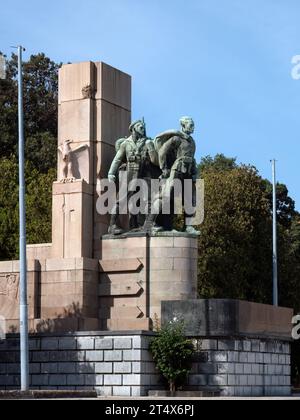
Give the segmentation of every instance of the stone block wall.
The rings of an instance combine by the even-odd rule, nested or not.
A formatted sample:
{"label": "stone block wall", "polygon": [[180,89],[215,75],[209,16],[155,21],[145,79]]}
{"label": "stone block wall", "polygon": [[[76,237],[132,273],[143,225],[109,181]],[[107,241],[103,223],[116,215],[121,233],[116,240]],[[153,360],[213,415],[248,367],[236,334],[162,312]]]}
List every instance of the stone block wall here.
{"label": "stone block wall", "polygon": [[[149,390],[165,390],[165,383],[156,369],[148,349],[153,333],[135,332],[105,333],[78,333],[59,335],[33,335],[30,339],[30,381],[32,389],[88,390],[93,389],[103,396],[147,396]],[[291,396],[291,372],[290,343],[286,341],[267,339],[252,339],[240,338],[236,339],[218,338],[214,339],[195,339],[197,350],[191,374],[185,389],[205,391],[210,390],[218,392],[223,396]],[[9,335],[6,340],[0,341],[0,389],[16,389],[20,386],[19,341],[17,335]]]}
{"label": "stone block wall", "polygon": [[197,341],[198,350],[192,372],[189,378],[189,388],[196,390],[200,388],[218,388],[223,396],[291,396],[291,348],[289,342],[274,340],[252,339],[206,339]]}
{"label": "stone block wall", "polygon": [[[36,335],[30,337],[30,385],[32,389],[45,390],[96,390],[101,396],[145,396],[150,389],[160,389],[161,378],[156,370],[150,354],[148,350],[151,334],[133,333],[122,335],[106,334],[84,334],[54,335]],[[0,341],[0,389],[14,390],[20,386],[20,361],[19,342],[17,336],[9,336],[6,340]]]}

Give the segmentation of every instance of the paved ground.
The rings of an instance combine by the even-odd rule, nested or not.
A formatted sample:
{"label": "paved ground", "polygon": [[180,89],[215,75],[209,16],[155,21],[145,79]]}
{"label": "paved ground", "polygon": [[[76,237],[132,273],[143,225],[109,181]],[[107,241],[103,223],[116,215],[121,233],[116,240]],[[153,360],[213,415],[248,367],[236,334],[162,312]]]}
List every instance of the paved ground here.
{"label": "paved ground", "polygon": [[[129,401],[133,402],[140,401],[186,401],[300,401],[300,394],[296,394],[291,397],[256,397],[258,398],[250,397],[225,397],[203,398],[165,398],[159,397],[161,398],[143,397],[109,397],[87,398],[76,398],[76,400],[102,401],[112,402],[116,401]],[[58,400],[74,400],[74,398],[62,398],[50,399],[44,398],[38,400],[49,400],[53,401]]]}
{"label": "paved ground", "polygon": [[283,398],[277,397],[270,397],[250,398],[229,397],[207,398],[194,398],[184,399],[178,398],[180,399],[172,398],[174,399],[164,398],[157,398],[153,399],[147,398],[137,398],[135,397],[130,399],[122,398],[119,399],[115,398],[98,398],[98,400],[111,401],[167,401],[174,401],[178,400],[179,401],[240,401],[256,401],[254,400],[265,401],[300,401],[300,396],[295,396],[293,397],[281,397]]}

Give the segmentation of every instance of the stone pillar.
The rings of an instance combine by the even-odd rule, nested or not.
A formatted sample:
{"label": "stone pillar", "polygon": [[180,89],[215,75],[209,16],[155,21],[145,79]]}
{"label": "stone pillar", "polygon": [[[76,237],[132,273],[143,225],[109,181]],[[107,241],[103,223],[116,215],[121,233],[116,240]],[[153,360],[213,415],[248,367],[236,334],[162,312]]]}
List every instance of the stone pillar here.
{"label": "stone pillar", "polygon": [[[58,125],[58,147],[66,140],[72,140],[72,149],[86,144],[89,148],[88,158],[79,163],[79,179],[83,179],[92,186],[95,182],[94,167],[94,145],[96,137],[95,102],[95,93],[97,84],[96,77],[96,68],[94,63],[89,62],[84,63],[65,65],[59,70],[59,102]],[[58,160],[58,179],[61,179],[62,156],[59,153]]]}
{"label": "stone pillar", "polygon": [[[87,206],[90,214],[79,222],[82,226],[81,233],[75,240],[82,243],[86,240],[82,235],[85,231],[90,232],[92,223],[92,233],[89,237],[92,245],[91,249],[81,255],[75,252],[71,257],[85,257],[100,259],[100,237],[107,232],[110,217],[97,215],[96,204],[99,194],[101,178],[106,178],[115,153],[115,143],[117,139],[127,136],[131,118],[131,76],[103,63],[84,62],[84,63],[65,65],[59,71],[59,110],[58,133],[58,144],[60,148],[64,141],[71,140],[71,148],[74,153],[82,146],[82,151],[77,153],[73,168],[75,179],[83,181],[92,189],[93,202],[91,207],[90,199],[69,193],[71,187],[65,182],[60,188],[54,185],[53,238],[54,247],[52,257],[57,258],[65,255],[60,251],[66,246],[62,243],[73,241],[71,231],[66,232],[64,237],[57,227],[61,225],[65,217],[64,209],[61,205],[64,199],[68,194],[70,209],[77,208],[80,200],[83,207]],[[62,159],[62,153],[58,153],[58,180],[62,179],[62,169],[64,165]],[[82,189],[81,194],[85,194]]]}
{"label": "stone pillar", "polygon": [[78,181],[67,184],[63,184],[58,182],[53,185],[53,215],[52,219],[56,222],[52,225],[53,238],[52,251],[52,258],[92,258],[93,250],[93,243],[91,239],[93,234],[93,221],[92,217],[93,211],[93,187],[84,181]]}
{"label": "stone pillar", "polygon": [[[80,63],[62,66],[59,73],[59,104],[58,127],[58,181],[64,178],[63,170],[64,164],[61,148],[66,140],[72,141],[70,146],[73,152],[72,159],[75,182],[59,182],[53,184],[52,241],[52,258],[65,258],[80,257],[93,258],[92,242],[93,222],[93,202],[95,178],[95,173],[94,169],[96,129],[95,111],[96,107],[95,94],[97,85],[95,64],[91,62]],[[82,146],[81,152],[75,153]]]}

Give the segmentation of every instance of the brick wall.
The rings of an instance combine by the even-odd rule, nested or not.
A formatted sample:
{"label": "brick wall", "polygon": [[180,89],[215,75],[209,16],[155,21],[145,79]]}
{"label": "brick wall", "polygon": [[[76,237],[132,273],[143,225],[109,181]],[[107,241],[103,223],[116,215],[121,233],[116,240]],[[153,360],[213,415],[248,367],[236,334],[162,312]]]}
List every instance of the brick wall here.
{"label": "brick wall", "polygon": [[[149,390],[164,389],[164,383],[156,369],[148,349],[152,334],[148,333],[83,333],[64,335],[35,335],[30,338],[30,382],[33,389],[87,390],[94,389],[101,395],[110,396],[146,396]],[[291,372],[290,343],[277,340],[255,339],[196,339],[197,350],[192,371],[186,388],[192,390],[208,390],[219,391],[224,396],[286,396],[291,394]],[[17,389],[20,383],[19,344],[17,336],[10,336],[0,342],[0,389]]]}
{"label": "brick wall", "polygon": [[209,339],[211,340],[197,340],[198,351],[193,368],[192,373],[189,378],[189,386],[193,389],[206,388],[218,388],[223,396],[286,396],[291,395],[291,352],[290,343],[274,340],[238,339],[240,340]]}
{"label": "brick wall", "polygon": [[[160,383],[161,378],[156,370],[148,349],[151,334],[123,335],[86,335],[85,333],[60,336],[38,336],[30,338],[30,383],[32,388],[37,389],[84,390],[95,389],[100,395],[129,396],[138,396],[147,395],[148,390],[161,388]],[[12,336],[0,342],[0,389],[16,389],[20,384],[19,344],[17,338]]]}

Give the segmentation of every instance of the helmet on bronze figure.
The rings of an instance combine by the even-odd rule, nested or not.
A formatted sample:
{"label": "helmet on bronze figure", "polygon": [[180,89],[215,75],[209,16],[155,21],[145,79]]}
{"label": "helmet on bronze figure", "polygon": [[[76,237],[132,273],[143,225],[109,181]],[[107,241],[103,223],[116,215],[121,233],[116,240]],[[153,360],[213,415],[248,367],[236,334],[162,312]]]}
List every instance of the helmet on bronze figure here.
{"label": "helmet on bronze figure", "polygon": [[140,135],[142,136],[146,136],[146,127],[144,119],[142,120],[137,120],[130,124],[129,130],[132,134],[134,131],[136,132]]}

